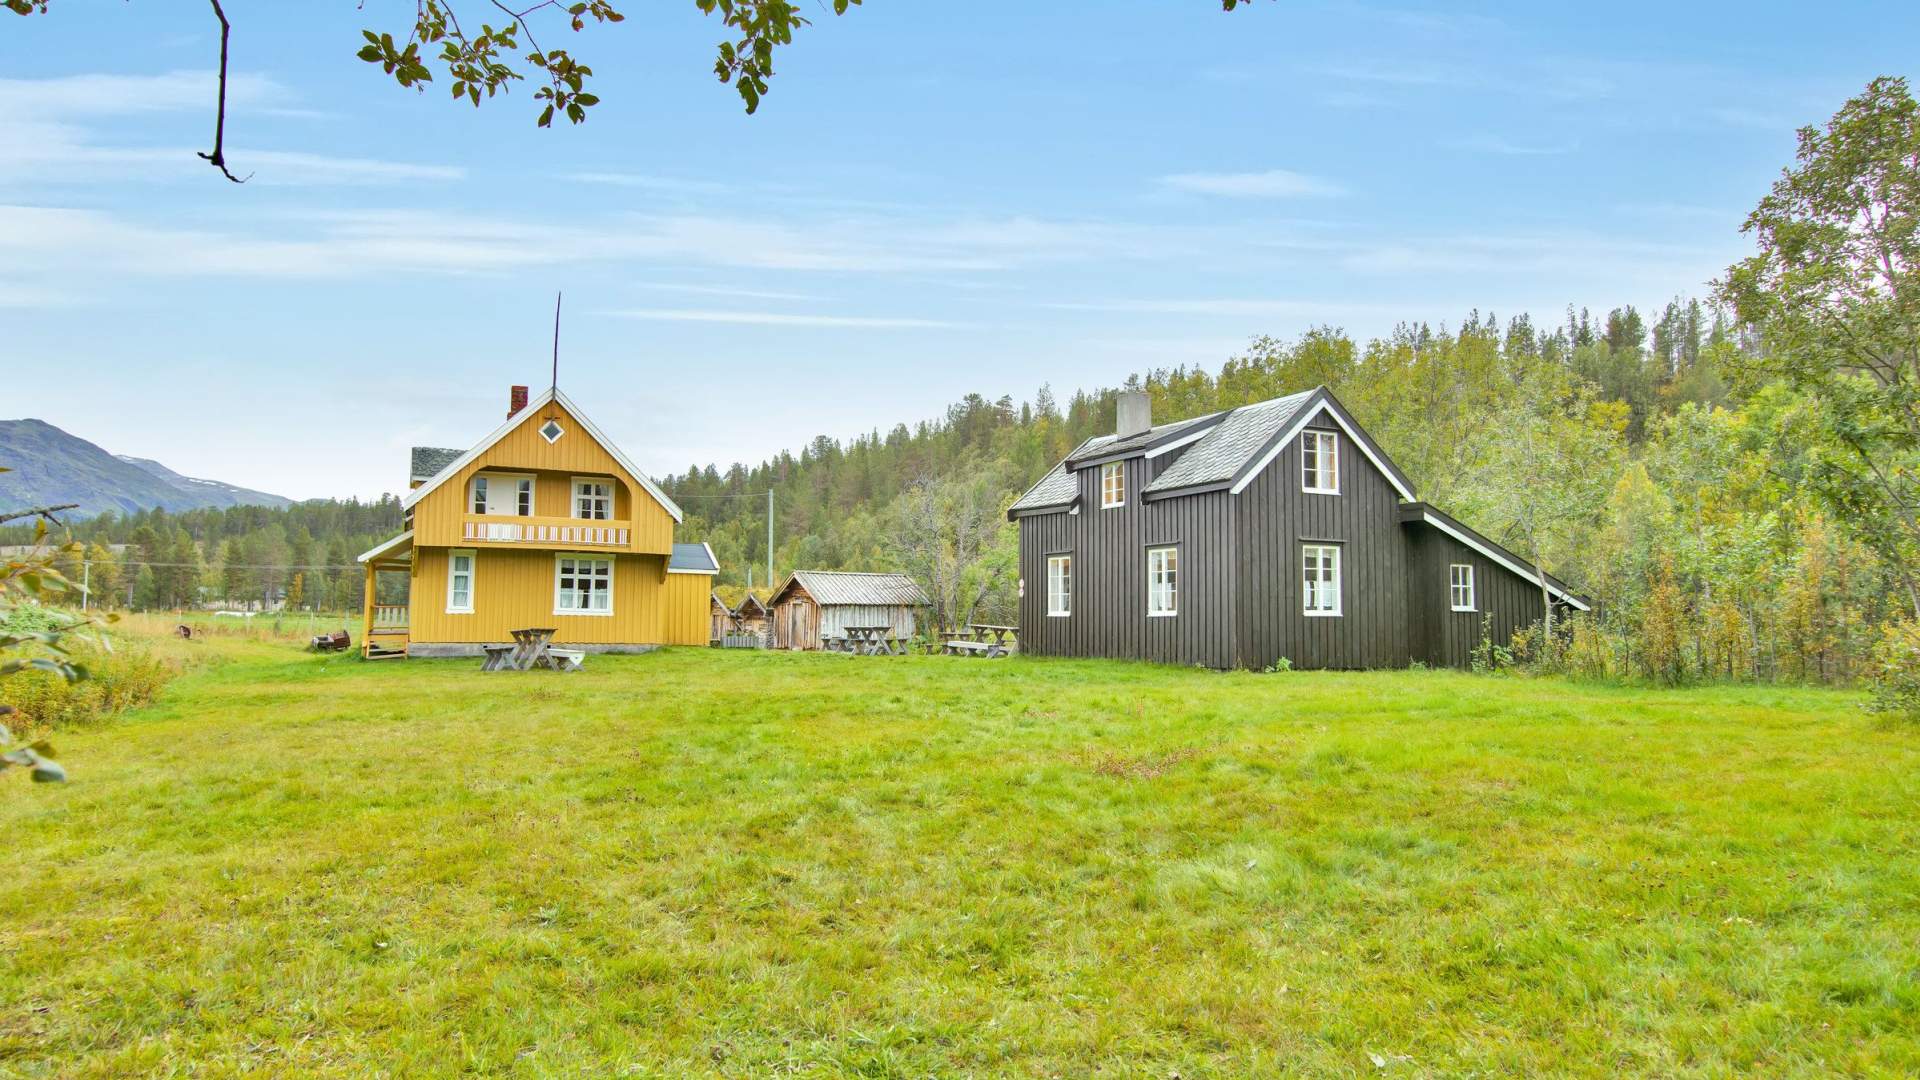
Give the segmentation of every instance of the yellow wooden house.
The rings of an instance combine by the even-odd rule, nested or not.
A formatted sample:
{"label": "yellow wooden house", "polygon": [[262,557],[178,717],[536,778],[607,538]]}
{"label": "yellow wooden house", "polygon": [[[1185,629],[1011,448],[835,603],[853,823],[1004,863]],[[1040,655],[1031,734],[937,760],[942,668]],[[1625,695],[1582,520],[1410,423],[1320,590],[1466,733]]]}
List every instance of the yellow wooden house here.
{"label": "yellow wooden house", "polygon": [[[514,387],[506,422],[468,451],[415,448],[403,532],[358,557],[365,568],[364,650],[368,658],[479,655],[483,644],[509,642],[516,628],[555,628],[554,644],[591,652],[638,651],[664,644],[706,645],[715,560],[706,544],[675,542],[682,511],[556,387],[528,401],[525,387]],[[404,576],[406,603],[379,603],[379,598]]]}

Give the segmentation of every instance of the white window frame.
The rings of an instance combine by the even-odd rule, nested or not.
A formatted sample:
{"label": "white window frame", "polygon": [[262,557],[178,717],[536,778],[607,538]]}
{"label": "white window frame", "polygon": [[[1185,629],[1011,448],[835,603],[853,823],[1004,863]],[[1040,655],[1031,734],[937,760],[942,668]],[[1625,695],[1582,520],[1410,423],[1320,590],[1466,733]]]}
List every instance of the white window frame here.
{"label": "white window frame", "polygon": [[1072,605],[1072,552],[1047,556],[1046,564],[1046,614],[1050,617],[1070,617]]}
{"label": "white window frame", "polygon": [[[611,617],[615,609],[614,593],[615,561],[613,557],[605,555],[593,555],[571,552],[560,552],[555,554],[554,593],[554,615],[561,616]],[[561,582],[565,577],[579,577],[578,571],[581,564],[604,564],[606,568],[606,607],[602,609],[563,607],[563,596],[577,599],[578,587],[563,594]],[[568,573],[565,568],[569,562],[575,564],[574,572]]]}
{"label": "white window frame", "polygon": [[[1302,492],[1322,494],[1340,494],[1339,441],[1337,432],[1308,429],[1300,434],[1301,480]],[[1308,470],[1309,456],[1314,461],[1314,469]],[[1323,483],[1330,479],[1332,483]]]}
{"label": "white window frame", "polygon": [[1477,612],[1474,567],[1470,564],[1449,564],[1449,597],[1451,610],[1455,612]]}
{"label": "white window frame", "polygon": [[[1178,617],[1179,611],[1180,545],[1156,545],[1147,549],[1147,614],[1149,618]],[[1164,576],[1165,582],[1155,580]]]}
{"label": "white window frame", "polygon": [[[1342,615],[1343,603],[1342,560],[1341,545],[1330,543],[1302,543],[1301,548],[1302,613],[1309,617],[1338,617]],[[1310,556],[1316,560],[1315,576],[1309,577],[1307,561]],[[1324,597],[1329,588],[1332,594],[1332,606],[1325,605]]]}
{"label": "white window frame", "polygon": [[[469,483],[468,510],[477,515],[492,516],[531,517],[536,506],[536,479],[533,474],[517,473],[483,472],[472,477]],[[494,482],[511,482],[513,486],[513,503],[505,514],[490,514],[487,509]]]}
{"label": "white window frame", "polygon": [[[473,549],[449,549],[447,561],[447,591],[446,614],[472,614],[474,610],[477,552]],[[467,601],[463,606],[455,601],[456,592],[455,581],[460,575],[456,568],[456,561],[462,558],[467,559],[467,568],[465,572]]]}
{"label": "white window frame", "polygon": [[[614,482],[611,478],[597,477],[574,477],[572,481],[572,516],[577,519],[586,520],[612,520],[614,516],[615,494]],[[597,517],[581,514],[581,503],[583,499],[604,500],[604,513]],[[582,489],[594,487],[605,488],[605,495],[583,494]]]}
{"label": "white window frame", "polygon": [[1123,507],[1126,503],[1126,473],[1124,460],[1105,463],[1100,468],[1100,503],[1102,510]]}

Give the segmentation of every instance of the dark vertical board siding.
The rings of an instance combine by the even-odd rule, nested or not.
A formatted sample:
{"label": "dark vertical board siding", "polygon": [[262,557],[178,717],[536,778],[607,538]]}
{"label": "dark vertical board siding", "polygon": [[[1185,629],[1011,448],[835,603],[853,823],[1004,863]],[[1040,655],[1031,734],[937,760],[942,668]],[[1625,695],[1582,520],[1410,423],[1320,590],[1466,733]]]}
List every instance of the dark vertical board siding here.
{"label": "dark vertical board siding", "polygon": [[[1399,523],[1399,497],[1383,474],[1339,432],[1341,492],[1333,496],[1302,491],[1298,439],[1282,450],[1237,498],[1237,543],[1241,581],[1238,598],[1242,665],[1264,668],[1282,657],[1303,668],[1361,668],[1405,666],[1411,658],[1407,588],[1407,542]],[[1301,544],[1315,541],[1334,541],[1341,547],[1342,616],[1310,617],[1302,613]]]}
{"label": "dark vertical board siding", "polygon": [[[1491,561],[1460,542],[1424,524],[1405,525],[1415,557],[1408,581],[1425,630],[1420,657],[1433,666],[1470,667],[1472,651],[1482,638],[1484,620],[1492,620],[1484,632],[1495,645],[1508,646],[1514,632],[1540,620],[1543,609],[1538,583]],[[1455,563],[1474,567],[1476,612],[1451,611],[1449,567]]]}
{"label": "dark vertical board siding", "polygon": [[[1436,666],[1467,667],[1485,616],[1492,615],[1492,640],[1505,645],[1514,631],[1540,618],[1538,586],[1422,523],[1401,524],[1398,492],[1341,432],[1341,492],[1335,496],[1302,492],[1297,438],[1237,496],[1222,491],[1143,503],[1139,492],[1178,456],[1127,460],[1127,506],[1100,510],[1097,466],[1076,473],[1082,510],[1021,518],[1022,648],[1039,655],[1132,658],[1215,667],[1266,667],[1284,656],[1301,668],[1397,668],[1419,659]],[[1310,617],[1302,613],[1301,545],[1313,541],[1337,542],[1342,550],[1342,616]],[[1161,543],[1180,547],[1180,614],[1172,619],[1146,616],[1146,549]],[[1073,614],[1065,619],[1046,616],[1046,558],[1060,552],[1074,555]],[[1447,567],[1457,561],[1475,566],[1477,613],[1450,611]]]}
{"label": "dark vertical board siding", "polygon": [[[1127,460],[1127,505],[1102,511],[1099,506],[1099,468],[1087,468],[1076,473],[1082,508],[1078,514],[1059,513],[1021,518],[1021,574],[1026,587],[1021,603],[1022,648],[1037,655],[1132,658],[1213,667],[1232,667],[1235,659],[1230,521],[1234,508],[1224,492],[1143,504],[1139,493],[1172,458]],[[1160,544],[1179,547],[1179,615],[1150,619],[1146,613],[1146,549]],[[1074,555],[1072,614],[1064,619],[1046,615],[1046,566],[1048,556],[1063,553]]]}

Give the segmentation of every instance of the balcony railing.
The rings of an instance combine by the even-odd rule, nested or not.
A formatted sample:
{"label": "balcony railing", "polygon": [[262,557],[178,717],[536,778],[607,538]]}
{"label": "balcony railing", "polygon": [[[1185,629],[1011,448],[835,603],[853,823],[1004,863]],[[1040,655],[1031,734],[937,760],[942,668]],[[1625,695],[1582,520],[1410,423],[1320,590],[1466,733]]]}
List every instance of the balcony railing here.
{"label": "balcony railing", "polygon": [[590,521],[560,518],[526,518],[510,521],[469,516],[463,523],[463,540],[476,543],[521,544],[579,547],[628,547],[630,539],[630,525],[622,521]]}

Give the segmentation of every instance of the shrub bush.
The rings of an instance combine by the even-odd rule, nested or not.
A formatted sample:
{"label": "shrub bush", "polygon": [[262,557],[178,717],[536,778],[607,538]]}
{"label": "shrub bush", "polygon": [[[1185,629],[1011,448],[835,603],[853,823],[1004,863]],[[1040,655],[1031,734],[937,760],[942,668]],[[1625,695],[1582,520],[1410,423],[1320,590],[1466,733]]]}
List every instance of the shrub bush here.
{"label": "shrub bush", "polygon": [[178,670],[143,647],[134,646],[108,651],[82,647],[71,649],[73,660],[87,669],[88,678],[71,683],[50,672],[24,671],[0,680],[0,704],[13,705],[18,714],[13,723],[15,728],[30,731],[69,728],[105,719],[125,709],[151,702]]}
{"label": "shrub bush", "polygon": [[1871,710],[1920,723],[1920,620],[1897,620],[1885,625],[1873,649],[1870,661],[1874,689],[1867,705]]}

